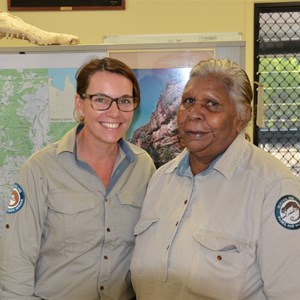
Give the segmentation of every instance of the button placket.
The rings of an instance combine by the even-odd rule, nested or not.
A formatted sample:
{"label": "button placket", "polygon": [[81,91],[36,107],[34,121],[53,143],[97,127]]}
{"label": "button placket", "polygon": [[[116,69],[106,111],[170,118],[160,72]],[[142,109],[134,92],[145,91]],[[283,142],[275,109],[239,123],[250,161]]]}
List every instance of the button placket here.
{"label": "button placket", "polygon": [[174,238],[177,232],[180,222],[183,217],[188,206],[189,201],[186,198],[183,202],[184,205],[183,205],[178,214],[178,221],[176,222],[174,227],[170,228],[170,234],[168,239],[166,243],[166,245],[162,251],[161,261],[160,265],[159,280],[164,281],[168,280],[167,279],[168,273],[168,264],[170,252]]}

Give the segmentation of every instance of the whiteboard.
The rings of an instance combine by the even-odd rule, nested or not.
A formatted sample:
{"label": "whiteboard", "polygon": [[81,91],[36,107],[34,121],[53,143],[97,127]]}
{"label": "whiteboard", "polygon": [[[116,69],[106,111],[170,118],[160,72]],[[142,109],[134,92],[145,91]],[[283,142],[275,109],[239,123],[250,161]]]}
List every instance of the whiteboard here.
{"label": "whiteboard", "polygon": [[245,41],[219,41],[217,42],[192,42],[186,43],[182,42],[178,43],[162,43],[132,44],[79,45],[65,46],[39,46],[17,47],[0,47],[0,69],[4,69],[11,68],[15,69],[22,68],[39,68],[60,67],[64,68],[73,67],[79,67],[91,58],[108,56],[110,51],[157,51],[169,49],[174,50],[213,49],[217,58],[226,58],[234,60],[243,68],[245,67]]}

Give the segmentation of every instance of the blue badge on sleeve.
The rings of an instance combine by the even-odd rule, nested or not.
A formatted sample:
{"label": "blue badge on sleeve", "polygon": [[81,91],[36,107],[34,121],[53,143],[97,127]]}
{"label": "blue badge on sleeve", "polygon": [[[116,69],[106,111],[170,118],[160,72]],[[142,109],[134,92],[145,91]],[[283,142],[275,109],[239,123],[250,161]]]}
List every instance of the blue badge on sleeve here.
{"label": "blue badge on sleeve", "polygon": [[23,206],[25,202],[25,194],[23,188],[17,183],[16,182],[13,186],[13,187],[7,210],[6,209],[6,213],[11,214],[15,213],[20,210]]}
{"label": "blue badge on sleeve", "polygon": [[292,230],[299,229],[300,227],[300,203],[299,199],[292,195],[286,195],[282,197],[278,200],[278,201],[275,208],[275,215],[277,220],[279,224],[283,226],[284,228]]}

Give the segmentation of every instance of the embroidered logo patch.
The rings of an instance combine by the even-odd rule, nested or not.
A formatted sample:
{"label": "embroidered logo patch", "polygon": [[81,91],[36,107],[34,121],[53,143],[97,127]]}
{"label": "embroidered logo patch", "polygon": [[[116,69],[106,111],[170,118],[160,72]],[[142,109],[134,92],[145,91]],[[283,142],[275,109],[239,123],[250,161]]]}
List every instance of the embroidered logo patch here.
{"label": "embroidered logo patch", "polygon": [[20,185],[16,183],[13,186],[12,193],[9,202],[8,207],[5,213],[12,214],[20,210],[23,206],[25,202],[25,195],[24,191]]}
{"label": "embroidered logo patch", "polygon": [[300,201],[295,196],[291,195],[286,195],[282,197],[278,200],[278,201],[275,208],[275,214],[276,218],[280,225],[287,229],[293,230],[298,229],[300,228]]}

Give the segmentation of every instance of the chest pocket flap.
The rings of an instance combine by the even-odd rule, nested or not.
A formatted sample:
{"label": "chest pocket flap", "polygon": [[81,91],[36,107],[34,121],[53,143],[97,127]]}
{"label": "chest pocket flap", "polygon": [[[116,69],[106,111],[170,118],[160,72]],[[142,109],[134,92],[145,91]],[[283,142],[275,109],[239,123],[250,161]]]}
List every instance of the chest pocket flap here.
{"label": "chest pocket flap", "polygon": [[148,219],[141,217],[137,224],[136,225],[134,229],[134,235],[139,235],[143,233],[148,230],[148,229],[159,221],[159,218],[154,218]]}
{"label": "chest pocket flap", "polygon": [[194,239],[200,244],[206,248],[215,251],[233,251],[240,252],[249,251],[252,247],[250,244],[240,239],[239,239],[227,234],[209,230],[200,229],[194,233]]}
{"label": "chest pocket flap", "polygon": [[48,203],[48,207],[54,211],[57,212],[65,214],[70,214],[70,215],[74,214],[94,208],[95,208],[98,203],[93,195],[89,194],[52,194],[50,195],[49,196]]}
{"label": "chest pocket flap", "polygon": [[117,195],[119,200],[121,204],[125,205],[129,205],[140,208],[142,206],[143,200],[145,196],[145,190],[139,191],[125,191],[121,190],[123,191],[119,191]]}

